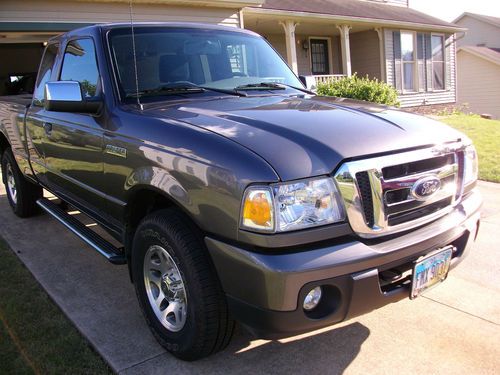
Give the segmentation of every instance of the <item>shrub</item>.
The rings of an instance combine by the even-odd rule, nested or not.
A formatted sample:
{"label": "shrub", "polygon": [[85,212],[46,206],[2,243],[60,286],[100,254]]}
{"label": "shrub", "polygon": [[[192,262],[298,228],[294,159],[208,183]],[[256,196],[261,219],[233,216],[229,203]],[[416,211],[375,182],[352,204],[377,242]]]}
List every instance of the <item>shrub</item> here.
{"label": "shrub", "polygon": [[399,106],[398,95],[396,89],[384,82],[382,82],[377,79],[372,80],[367,77],[359,77],[355,74],[350,77],[344,77],[338,80],[325,83],[318,84],[317,91],[318,95],[332,96],[356,99],[382,104],[397,106]]}

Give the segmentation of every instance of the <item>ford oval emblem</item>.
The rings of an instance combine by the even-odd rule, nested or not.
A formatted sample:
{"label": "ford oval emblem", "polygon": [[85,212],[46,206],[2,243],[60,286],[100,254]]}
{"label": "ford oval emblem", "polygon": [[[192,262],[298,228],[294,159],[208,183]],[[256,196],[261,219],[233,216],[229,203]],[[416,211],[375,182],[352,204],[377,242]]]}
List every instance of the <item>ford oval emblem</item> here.
{"label": "ford oval emblem", "polygon": [[421,201],[429,199],[433,195],[440,190],[441,186],[441,181],[436,175],[430,175],[432,176],[427,176],[420,179],[416,181],[413,185],[411,189],[411,195],[416,199]]}

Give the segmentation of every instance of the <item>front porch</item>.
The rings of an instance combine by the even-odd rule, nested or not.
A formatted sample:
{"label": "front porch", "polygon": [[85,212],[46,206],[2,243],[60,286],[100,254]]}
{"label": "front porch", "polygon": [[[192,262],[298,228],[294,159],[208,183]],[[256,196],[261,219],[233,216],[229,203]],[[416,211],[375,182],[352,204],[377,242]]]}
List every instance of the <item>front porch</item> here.
{"label": "front porch", "polygon": [[337,22],[327,19],[302,20],[298,21],[284,17],[279,17],[258,12],[244,12],[244,24],[245,28],[256,32],[264,36],[283,57],[297,74],[308,77],[308,86],[315,86],[319,83],[338,79],[356,73],[361,76],[385,80],[385,70],[383,32],[381,28],[370,25],[361,25],[353,23]]}
{"label": "front porch", "polygon": [[262,8],[245,8],[243,12],[244,27],[263,35],[285,59],[297,74],[308,77],[308,87],[312,88],[321,82],[355,74],[383,81],[396,88],[401,106],[406,107],[452,103],[456,102],[456,32],[463,32],[460,27],[432,17],[409,8],[367,1],[330,1],[310,0],[302,2],[292,2],[281,0],[266,0]]}

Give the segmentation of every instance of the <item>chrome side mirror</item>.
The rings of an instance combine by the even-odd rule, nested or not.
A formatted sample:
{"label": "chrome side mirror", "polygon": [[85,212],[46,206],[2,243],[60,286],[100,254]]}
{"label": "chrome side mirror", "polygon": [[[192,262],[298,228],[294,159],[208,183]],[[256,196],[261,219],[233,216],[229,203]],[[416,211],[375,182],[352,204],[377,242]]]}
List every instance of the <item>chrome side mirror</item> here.
{"label": "chrome side mirror", "polygon": [[45,99],[44,106],[47,111],[65,112],[86,113],[96,114],[100,110],[102,102],[101,100],[87,100],[82,97],[82,91],[80,83],[76,81],[56,81],[52,82],[45,83]]}

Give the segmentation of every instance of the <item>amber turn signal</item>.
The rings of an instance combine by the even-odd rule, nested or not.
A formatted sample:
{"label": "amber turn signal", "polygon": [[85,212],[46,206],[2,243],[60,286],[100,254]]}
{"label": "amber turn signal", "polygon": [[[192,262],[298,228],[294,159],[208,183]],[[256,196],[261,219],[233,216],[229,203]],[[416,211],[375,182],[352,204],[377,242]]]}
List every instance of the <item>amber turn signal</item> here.
{"label": "amber turn signal", "polygon": [[249,189],[246,194],[243,206],[242,224],[246,227],[269,231],[274,229],[273,210],[273,204],[271,194],[268,189],[257,188],[253,189]]}

